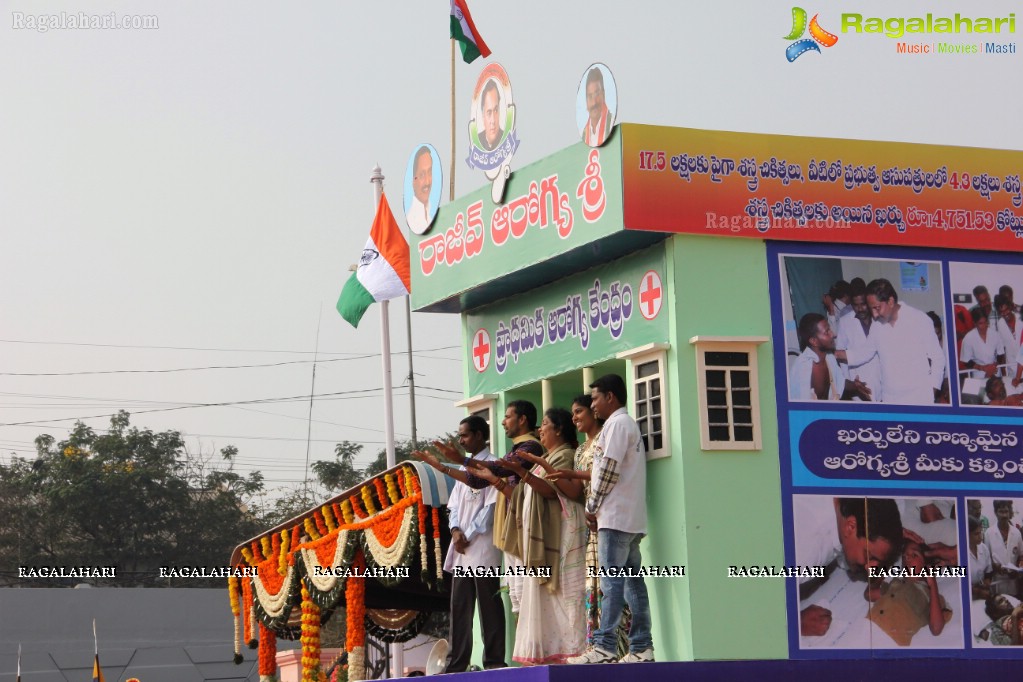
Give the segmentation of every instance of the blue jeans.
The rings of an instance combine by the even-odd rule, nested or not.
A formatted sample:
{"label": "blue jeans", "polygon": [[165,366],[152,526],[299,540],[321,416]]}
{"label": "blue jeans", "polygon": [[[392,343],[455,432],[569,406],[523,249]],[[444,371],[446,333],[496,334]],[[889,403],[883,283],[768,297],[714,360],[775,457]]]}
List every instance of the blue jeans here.
{"label": "blue jeans", "polygon": [[[615,633],[622,615],[624,604],[628,604],[632,612],[632,622],[629,634],[629,652],[637,653],[652,647],[650,606],[646,587],[643,577],[613,577],[601,576],[600,585],[603,594],[600,617],[600,627],[594,634],[594,646],[608,652],[615,652],[617,648]],[[598,562],[601,569],[628,567],[638,573],[642,563],[639,545],[644,535],[602,528],[598,532]]]}

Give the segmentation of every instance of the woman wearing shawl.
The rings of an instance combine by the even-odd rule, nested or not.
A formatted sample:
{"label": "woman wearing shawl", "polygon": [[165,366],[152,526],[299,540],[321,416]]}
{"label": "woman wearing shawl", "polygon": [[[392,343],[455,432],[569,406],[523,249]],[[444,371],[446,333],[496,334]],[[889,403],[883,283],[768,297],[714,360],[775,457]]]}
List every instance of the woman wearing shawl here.
{"label": "woman wearing shawl", "polygon": [[[515,661],[530,665],[561,663],[583,650],[585,641],[585,562],[586,530],[582,506],[542,476],[543,468],[537,466],[530,470],[522,469],[520,485],[511,488],[495,477],[493,482],[508,499],[508,505],[519,531],[523,562],[526,569],[550,569],[550,577],[525,577],[523,585],[513,657]],[[545,461],[555,469],[572,468],[577,444],[571,414],[562,408],[552,408],[546,411],[539,430],[540,440],[546,449]],[[492,476],[489,472],[477,472],[482,477]]]}

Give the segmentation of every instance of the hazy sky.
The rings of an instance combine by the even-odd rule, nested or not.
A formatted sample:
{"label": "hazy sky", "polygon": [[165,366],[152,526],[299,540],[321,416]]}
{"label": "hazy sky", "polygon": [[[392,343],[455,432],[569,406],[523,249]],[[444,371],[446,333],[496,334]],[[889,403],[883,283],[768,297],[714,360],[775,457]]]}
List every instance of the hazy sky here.
{"label": "hazy sky", "polygon": [[[0,461],[34,455],[32,440],[42,432],[63,439],[74,419],[129,409],[137,426],[184,431],[192,450],[212,451],[232,443],[240,449],[240,469],[262,468],[271,487],[301,481],[305,455],[312,352],[322,311],[312,430],[312,460],[333,458],[333,444],[345,438],[367,444],[367,460],[383,445],[378,307],[372,308],[355,331],[333,311],[336,298],[368,235],[374,208],[369,173],[379,162],[394,212],[401,220],[401,186],[409,154],[421,141],[435,144],[448,171],[450,160],[450,46],[446,0],[370,2],[71,2],[0,0]],[[1004,17],[1020,8],[1012,2],[833,2],[801,5],[839,38],[837,46],[787,62],[784,54],[792,24],[790,2],[610,2],[469,0],[476,24],[493,51],[491,59],[456,65],[457,195],[486,184],[465,162],[471,89],[485,62],[499,61],[511,75],[521,145],[511,167],[519,168],[575,142],[575,91],[586,65],[602,60],[616,76],[620,121],[721,130],[1023,149],[1020,55],[905,55],[886,36],[839,33],[843,11],[883,17],[941,14]],[[413,315],[420,436],[453,430],[462,414],[450,404],[461,396],[460,324],[454,315]],[[158,29],[31,31],[19,15],[72,13],[156,16]],[[406,374],[404,304],[391,305],[395,386]],[[110,374],[67,373],[124,370],[156,370],[290,362],[277,367]],[[398,438],[410,434],[407,390],[395,394]],[[167,407],[262,400],[266,403],[142,413]],[[106,417],[84,419],[97,430],[109,425]],[[951,41],[977,43],[979,35],[950,36]],[[60,373],[56,376],[17,376],[12,373]]]}

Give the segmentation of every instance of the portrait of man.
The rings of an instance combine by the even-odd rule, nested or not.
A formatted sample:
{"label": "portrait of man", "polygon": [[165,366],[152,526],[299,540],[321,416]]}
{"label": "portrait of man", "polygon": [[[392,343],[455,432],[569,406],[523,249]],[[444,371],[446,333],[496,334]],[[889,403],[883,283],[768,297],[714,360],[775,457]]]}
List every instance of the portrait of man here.
{"label": "portrait of man", "polygon": [[500,124],[500,94],[496,80],[489,80],[482,91],[481,98],[482,119],[483,125],[480,134],[480,142],[485,151],[494,151],[504,136],[504,132]]}
{"label": "portrait of man", "polygon": [[594,147],[601,146],[610,133],[613,123],[613,119],[606,105],[604,79],[599,67],[594,66],[588,71],[586,79],[586,106],[588,115],[587,123],[582,132],[583,141],[588,145]]}
{"label": "portrait of man", "polygon": [[411,196],[406,196],[406,219],[409,227],[415,234],[423,234],[429,229],[437,210],[437,206],[431,202],[431,195],[434,183],[434,168],[433,151],[429,145],[421,145],[414,153],[411,166]]}

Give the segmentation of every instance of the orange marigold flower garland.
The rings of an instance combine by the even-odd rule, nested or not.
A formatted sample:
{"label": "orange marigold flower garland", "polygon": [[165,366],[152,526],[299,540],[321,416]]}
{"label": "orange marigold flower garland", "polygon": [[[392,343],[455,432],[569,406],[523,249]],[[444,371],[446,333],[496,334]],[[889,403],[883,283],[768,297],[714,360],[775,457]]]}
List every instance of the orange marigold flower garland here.
{"label": "orange marigold flower garland", "polygon": [[228,583],[230,603],[233,616],[234,634],[234,662],[236,665],[242,663],[243,659],[240,649],[241,627],[240,588],[240,578],[231,575],[228,579]]}
{"label": "orange marigold flower garland", "polygon": [[426,533],[427,513],[423,502],[419,485],[415,478],[410,477],[409,481],[414,492],[414,496],[418,494],[419,498],[417,504],[419,526],[420,544],[421,573],[425,575],[428,571],[428,561],[426,537]]}
{"label": "orange marigold flower garland", "polygon": [[[345,588],[346,607],[346,649],[349,654],[349,681],[363,680],[365,676],[365,577],[360,575],[348,577]],[[353,562],[353,567],[358,569],[360,573],[365,569],[365,558],[360,551]]]}
{"label": "orange marigold flower garland", "polygon": [[301,635],[300,639],[302,647],[302,674],[301,678],[303,682],[315,682],[318,678],[320,663],[320,609],[311,599],[304,582],[301,589],[302,600],[301,605]]}
{"label": "orange marigold flower garland", "polygon": [[384,482],[378,478],[373,479],[375,490],[376,488],[377,497],[380,503],[381,509],[387,508],[391,503],[386,493]]}
{"label": "orange marigold flower garland", "polygon": [[257,645],[257,641],[255,623],[256,619],[255,614],[253,594],[253,590],[250,578],[241,578],[242,603],[241,606],[244,617],[244,627],[247,643],[250,648],[255,649]]}
{"label": "orange marigold flower garland", "polygon": [[402,497],[408,496],[407,495],[405,479],[405,473],[408,469],[404,469],[396,473],[397,483]]}
{"label": "orange marigold flower garland", "polygon": [[443,581],[443,562],[441,548],[441,543],[440,539],[441,535],[439,509],[438,507],[432,507],[433,538],[434,540],[435,558],[437,579]]}
{"label": "orange marigold flower garland", "polygon": [[357,494],[348,499],[351,504],[352,509],[356,518],[360,519],[364,519],[367,517],[367,513],[362,509]]}
{"label": "orange marigold flower garland", "polygon": [[319,510],[313,512],[313,519],[320,537],[326,536],[329,532],[325,522]]}
{"label": "orange marigold flower garland", "polygon": [[251,549],[254,563],[259,563],[263,561],[265,557],[262,554],[260,546],[260,542],[258,540],[251,542]]}
{"label": "orange marigold flower garland", "polygon": [[276,636],[274,632],[261,623],[259,625],[260,638],[258,654],[258,672],[260,676],[260,682],[272,682],[276,673]]}

